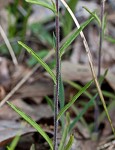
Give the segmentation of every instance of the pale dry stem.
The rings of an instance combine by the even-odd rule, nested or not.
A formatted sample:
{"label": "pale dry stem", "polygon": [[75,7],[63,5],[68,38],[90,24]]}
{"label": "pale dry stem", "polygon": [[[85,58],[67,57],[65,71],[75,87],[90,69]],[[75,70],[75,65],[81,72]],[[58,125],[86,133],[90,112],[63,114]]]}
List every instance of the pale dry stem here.
{"label": "pale dry stem", "polygon": [[1,36],[2,36],[7,47],[11,56],[13,62],[16,67],[18,64],[18,62],[13,50],[13,49],[5,33],[1,25],[0,26],[0,30]]}

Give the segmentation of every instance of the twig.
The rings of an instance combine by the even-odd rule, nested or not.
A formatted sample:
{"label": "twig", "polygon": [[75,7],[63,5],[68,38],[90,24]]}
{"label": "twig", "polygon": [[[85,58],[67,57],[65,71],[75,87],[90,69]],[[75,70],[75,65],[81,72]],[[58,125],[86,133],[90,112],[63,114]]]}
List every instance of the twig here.
{"label": "twig", "polygon": [[57,140],[58,124],[57,116],[58,114],[58,110],[59,94],[59,87],[60,71],[60,62],[59,47],[60,42],[59,27],[59,0],[56,0],[56,16],[55,20],[56,28],[56,82],[55,91],[54,95],[55,93],[54,99],[55,103],[54,101],[54,150],[57,150],[58,148]]}
{"label": "twig", "polygon": [[12,58],[12,60],[15,66],[19,65],[18,64],[18,62],[13,50],[11,45],[3,29],[1,25],[0,26],[0,32],[2,36],[7,47],[9,51]]}
{"label": "twig", "polygon": [[[35,65],[31,71],[24,76],[25,77],[20,80],[22,81],[18,81],[20,82],[12,89],[10,93],[9,92],[7,96],[6,94],[6,97],[1,101],[0,106],[1,108],[6,102],[7,101],[8,101],[15,92],[26,82],[29,78],[40,66],[40,64],[36,64],[38,65]],[[44,59],[44,61],[47,61],[54,53],[54,51],[50,51],[50,52]]]}
{"label": "twig", "polygon": [[[87,42],[83,32],[81,30],[80,34],[83,41],[84,46],[87,54],[88,56],[89,63],[91,70],[92,75],[96,85],[98,92],[104,108],[108,119],[111,126],[112,130],[114,134],[115,137],[115,130],[112,123],[111,119],[108,112],[104,98],[102,92],[100,88],[100,85],[99,85],[97,77],[95,72],[94,67],[92,61],[93,63],[92,58],[92,56]],[[67,4],[64,0],[61,0],[61,1],[66,8],[70,14],[75,23],[78,29],[79,27],[80,29],[80,25],[76,18],[74,14],[71,10]]]}
{"label": "twig", "polygon": [[[98,61],[98,71],[97,76],[99,80],[101,73],[101,62],[102,50],[103,36],[103,23],[104,15],[105,1],[107,0],[102,0],[101,3],[101,13],[100,18],[101,22],[100,31],[100,37],[99,46]],[[98,124],[99,110],[99,104],[98,106],[99,100],[99,95],[96,100],[95,107],[94,117],[95,123],[95,132],[98,132],[99,122]],[[101,84],[100,87],[101,89]]]}

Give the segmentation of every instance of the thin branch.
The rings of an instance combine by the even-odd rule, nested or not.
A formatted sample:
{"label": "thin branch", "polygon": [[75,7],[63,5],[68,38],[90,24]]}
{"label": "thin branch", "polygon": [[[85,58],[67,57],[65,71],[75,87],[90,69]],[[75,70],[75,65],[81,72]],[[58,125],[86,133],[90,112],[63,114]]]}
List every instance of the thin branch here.
{"label": "thin branch", "polygon": [[7,47],[12,58],[12,60],[15,66],[19,65],[18,64],[18,62],[13,50],[13,49],[5,33],[1,25],[0,26],[0,32],[2,36]]}
{"label": "thin branch", "polygon": [[55,100],[54,104],[55,102],[54,107],[54,150],[57,150],[58,148],[57,139],[58,125],[57,114],[58,116],[58,111],[59,95],[59,87],[60,71],[60,59],[59,50],[60,38],[59,29],[60,31],[59,26],[59,0],[56,0],[56,16],[55,20],[56,28],[56,80],[55,93],[54,100]]}
{"label": "thin branch", "polygon": [[[104,98],[99,84],[98,81],[94,68],[92,61],[93,63],[92,58],[92,56],[87,42],[83,32],[81,30],[80,34],[83,41],[84,46],[88,57],[89,63],[91,70],[92,75],[96,86],[101,100],[106,113],[108,119],[111,126],[112,130],[114,134],[115,137],[115,130],[112,123],[111,119],[108,112]],[[76,18],[74,14],[71,10],[67,4],[64,0],[61,0],[61,1],[66,8],[70,14],[75,23],[78,29],[80,26],[80,25]]]}

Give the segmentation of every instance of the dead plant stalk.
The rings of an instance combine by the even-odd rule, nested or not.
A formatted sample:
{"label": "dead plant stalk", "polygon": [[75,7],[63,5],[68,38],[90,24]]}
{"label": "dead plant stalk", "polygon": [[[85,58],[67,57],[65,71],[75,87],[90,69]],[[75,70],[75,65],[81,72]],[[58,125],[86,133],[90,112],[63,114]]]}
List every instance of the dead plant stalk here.
{"label": "dead plant stalk", "polygon": [[13,49],[5,33],[1,25],[0,26],[0,32],[2,36],[7,47],[11,56],[13,62],[16,67],[18,64],[18,62],[13,50]]}

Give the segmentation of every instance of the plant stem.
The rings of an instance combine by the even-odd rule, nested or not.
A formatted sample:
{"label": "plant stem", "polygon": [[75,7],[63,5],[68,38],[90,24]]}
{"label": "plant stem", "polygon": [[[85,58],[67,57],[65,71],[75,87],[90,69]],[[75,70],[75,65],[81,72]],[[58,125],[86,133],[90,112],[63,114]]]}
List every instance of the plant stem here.
{"label": "plant stem", "polygon": [[58,148],[57,139],[58,125],[57,114],[58,116],[58,109],[59,95],[59,86],[60,72],[60,63],[59,48],[60,38],[59,29],[60,31],[59,26],[59,2],[60,1],[56,0],[56,10],[57,12],[55,20],[56,28],[56,82],[55,93],[55,97],[54,112],[54,150],[57,150]]}
{"label": "plant stem", "polygon": [[[101,3],[101,13],[100,18],[101,22],[100,31],[100,38],[99,45],[98,60],[98,71],[97,76],[99,80],[101,73],[101,64],[102,50],[103,36],[103,29],[104,31],[103,26],[103,21],[104,15],[105,1],[107,0],[102,0]],[[99,99],[99,95],[96,100],[95,109],[94,115],[95,123],[95,132],[98,132],[99,122],[98,124],[99,110],[99,105],[98,107]],[[101,85],[100,86],[101,88]]]}

